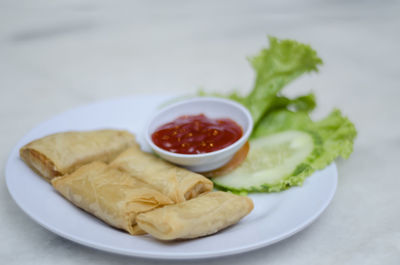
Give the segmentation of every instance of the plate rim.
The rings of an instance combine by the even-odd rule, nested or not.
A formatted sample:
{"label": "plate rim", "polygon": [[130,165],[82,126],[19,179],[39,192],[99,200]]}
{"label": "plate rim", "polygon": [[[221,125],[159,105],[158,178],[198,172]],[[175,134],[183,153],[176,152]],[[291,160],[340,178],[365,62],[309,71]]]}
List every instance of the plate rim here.
{"label": "plate rim", "polygon": [[[169,254],[165,253],[159,254],[147,251],[126,251],[116,247],[112,247],[98,243],[94,244],[90,241],[82,239],[77,236],[68,234],[44,221],[40,218],[36,216],[29,210],[24,207],[12,191],[13,187],[10,187],[10,178],[11,173],[9,172],[13,158],[18,157],[19,149],[29,136],[41,127],[42,127],[63,115],[73,112],[110,102],[124,100],[131,100],[140,97],[152,97],[156,96],[164,97],[168,94],[159,93],[155,94],[151,93],[144,93],[123,97],[118,97],[110,99],[96,101],[78,106],[59,113],[33,127],[22,137],[18,141],[14,146],[7,160],[5,167],[5,179],[7,190],[13,200],[17,205],[28,217],[47,230],[59,236],[84,246],[103,251],[131,257],[136,257],[149,259],[170,260],[186,260],[203,259],[229,256],[251,251],[265,247],[286,239],[303,230],[314,222],[326,209],[332,201],[336,191],[338,182],[338,173],[336,163],[333,162],[325,168],[331,167],[334,181],[329,193],[325,198],[324,202],[314,214],[310,216],[299,225],[294,228],[272,238],[243,246],[220,251],[212,252],[186,253],[181,253],[178,257],[176,253]],[[169,93],[167,97],[173,97]]]}

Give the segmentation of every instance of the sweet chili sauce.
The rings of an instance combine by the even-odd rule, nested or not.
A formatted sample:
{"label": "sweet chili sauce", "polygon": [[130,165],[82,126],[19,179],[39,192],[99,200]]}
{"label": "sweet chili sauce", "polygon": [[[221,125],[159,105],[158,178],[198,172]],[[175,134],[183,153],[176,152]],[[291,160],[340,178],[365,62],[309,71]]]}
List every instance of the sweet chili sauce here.
{"label": "sweet chili sauce", "polygon": [[243,134],[242,128],[235,122],[229,118],[213,119],[209,118],[203,114],[197,115],[189,115],[181,116],[176,119],[157,128],[155,132],[151,136],[153,141],[158,147],[171,152],[183,154],[201,154],[216,151],[224,148],[236,142]]}

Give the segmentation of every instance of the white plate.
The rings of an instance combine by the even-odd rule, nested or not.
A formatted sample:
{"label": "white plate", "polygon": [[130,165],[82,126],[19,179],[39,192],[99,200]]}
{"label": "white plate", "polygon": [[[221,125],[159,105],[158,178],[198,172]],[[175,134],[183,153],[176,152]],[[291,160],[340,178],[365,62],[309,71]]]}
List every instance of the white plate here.
{"label": "white plate", "polygon": [[131,236],[124,232],[114,229],[71,204],[56,193],[49,184],[36,174],[19,159],[18,152],[20,147],[32,140],[52,133],[69,130],[83,130],[105,128],[120,128],[127,129],[138,135],[139,142],[143,145],[142,131],[146,124],[147,120],[160,104],[172,97],[164,95],[143,95],[95,103],[74,109],[61,114],[52,119],[41,124],[32,130],[16,145],[9,158],[6,168],[6,180],[9,191],[15,201],[24,212],[39,224],[51,231],[63,237],[81,244],[102,250],[132,256],[165,259],[192,259],[222,256],[240,253],[263,247],[284,239],[303,229],[318,217],[329,204],[334,194],[337,183],[337,172],[335,163],[309,177],[302,187],[295,187],[283,192],[271,194],[256,194],[249,196],[254,200],[255,206],[253,212],[235,225],[216,234],[198,239],[167,243],[158,241],[149,236]]}

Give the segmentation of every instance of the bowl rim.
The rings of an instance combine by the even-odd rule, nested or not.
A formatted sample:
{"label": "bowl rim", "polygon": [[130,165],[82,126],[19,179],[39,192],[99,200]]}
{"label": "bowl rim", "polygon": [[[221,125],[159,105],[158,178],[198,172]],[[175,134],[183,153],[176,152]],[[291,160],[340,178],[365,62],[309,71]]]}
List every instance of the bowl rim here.
{"label": "bowl rim", "polygon": [[[203,158],[210,157],[224,153],[241,145],[245,143],[250,136],[252,132],[253,128],[253,120],[251,114],[248,109],[241,104],[232,100],[227,99],[223,98],[213,97],[195,97],[189,99],[183,100],[169,105],[161,109],[152,115],[147,124],[146,127],[145,139],[154,151],[161,153],[168,156],[172,156],[178,158]],[[230,145],[222,149],[206,153],[196,154],[188,154],[174,153],[163,149],[159,147],[152,141],[151,137],[150,126],[157,117],[165,112],[169,111],[177,106],[194,102],[203,101],[210,101],[230,105],[240,110],[244,115],[248,123],[248,126],[246,130],[239,139]],[[237,123],[237,121],[232,117],[226,117],[232,120]]]}

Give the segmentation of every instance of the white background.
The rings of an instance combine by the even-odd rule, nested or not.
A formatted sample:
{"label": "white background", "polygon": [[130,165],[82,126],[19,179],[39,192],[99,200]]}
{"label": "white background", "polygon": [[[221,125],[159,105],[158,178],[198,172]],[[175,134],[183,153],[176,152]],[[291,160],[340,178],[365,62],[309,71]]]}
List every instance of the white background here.
{"label": "white background", "polygon": [[[302,232],[278,244],[238,256],[194,262],[196,264],[400,264],[400,179],[399,175],[400,141],[400,90],[399,85],[400,1],[218,1],[96,1],[9,1],[0,1],[0,162],[3,170],[10,151],[20,138],[40,122],[68,109],[98,100],[150,92],[182,92],[193,93],[202,87],[210,91],[226,92],[235,89],[245,92],[252,87],[253,73],[245,58],[255,54],[267,44],[266,35],[295,39],[312,45],[325,62],[319,73],[303,77],[290,85],[285,91],[289,96],[313,90],[316,94],[319,104],[314,117],[326,115],[332,108],[338,107],[355,122],[359,133],[353,154],[348,161],[338,160],[339,184],[335,198],[324,214],[311,226]],[[168,262],[130,258],[106,253],[83,247],[52,234],[29,219],[13,202],[5,186],[3,173],[0,184],[0,259],[2,264],[184,264],[188,262]]]}

